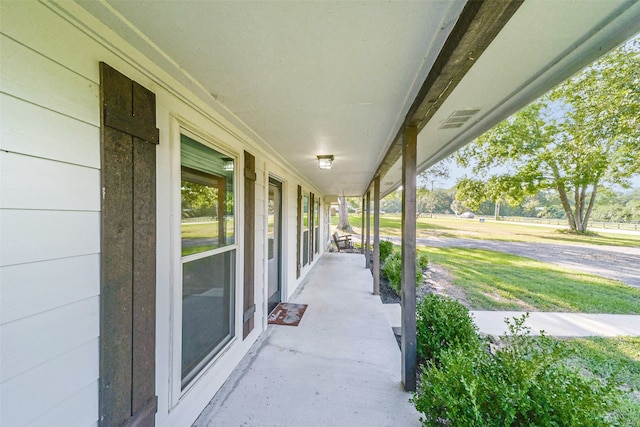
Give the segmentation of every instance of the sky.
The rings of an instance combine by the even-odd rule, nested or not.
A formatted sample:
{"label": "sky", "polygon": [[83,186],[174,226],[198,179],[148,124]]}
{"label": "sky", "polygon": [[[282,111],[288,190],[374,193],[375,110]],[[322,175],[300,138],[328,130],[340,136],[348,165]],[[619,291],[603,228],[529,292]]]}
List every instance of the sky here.
{"label": "sky", "polygon": [[[459,166],[454,162],[452,160],[450,167],[450,178],[445,180],[446,179],[439,179],[435,181],[434,187],[448,189],[456,185],[457,180],[465,176],[465,175],[470,176],[472,175],[470,167],[466,169]],[[632,178],[632,188],[640,188],[640,175],[636,175],[636,176]]]}
{"label": "sky", "polygon": [[[472,177],[471,168],[463,168],[457,165],[455,161],[452,159],[449,164],[450,172],[450,179],[439,179],[434,182],[434,187],[439,188],[449,188],[453,187],[458,179],[466,175]],[[548,115],[556,120],[563,116],[567,109],[567,106],[558,102],[556,103],[550,103],[549,107]],[[640,175],[637,175],[631,179],[632,188],[640,188]],[[636,39],[640,38],[640,33],[626,42],[629,45],[633,48],[640,45],[640,44],[632,44]],[[638,161],[640,161],[640,153],[639,157]]]}

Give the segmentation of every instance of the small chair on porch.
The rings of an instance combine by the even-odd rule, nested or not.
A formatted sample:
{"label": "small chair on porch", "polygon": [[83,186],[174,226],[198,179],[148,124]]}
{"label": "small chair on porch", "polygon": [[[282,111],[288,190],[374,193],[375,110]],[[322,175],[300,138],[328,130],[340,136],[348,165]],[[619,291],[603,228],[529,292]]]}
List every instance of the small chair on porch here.
{"label": "small chair on porch", "polygon": [[351,235],[347,234],[348,235],[340,235],[336,232],[333,233],[333,238],[337,248],[339,252],[344,249],[344,250],[348,249],[352,249],[354,248],[353,243],[351,239]]}

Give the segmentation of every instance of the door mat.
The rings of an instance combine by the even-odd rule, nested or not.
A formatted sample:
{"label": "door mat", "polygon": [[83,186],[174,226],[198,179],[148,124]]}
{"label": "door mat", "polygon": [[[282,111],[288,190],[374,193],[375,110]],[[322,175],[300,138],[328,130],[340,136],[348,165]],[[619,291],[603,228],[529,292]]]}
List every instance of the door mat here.
{"label": "door mat", "polygon": [[307,304],[279,303],[269,316],[268,321],[269,324],[285,325],[290,326],[298,326],[304,313],[307,308]]}

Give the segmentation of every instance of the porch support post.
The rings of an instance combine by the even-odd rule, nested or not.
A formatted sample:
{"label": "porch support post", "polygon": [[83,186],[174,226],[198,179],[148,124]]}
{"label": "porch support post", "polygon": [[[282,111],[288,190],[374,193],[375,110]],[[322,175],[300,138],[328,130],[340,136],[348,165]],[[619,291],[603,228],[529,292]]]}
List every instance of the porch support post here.
{"label": "porch support post", "polygon": [[370,248],[370,227],[371,211],[370,194],[370,190],[366,194],[366,239],[365,262],[365,267],[370,269],[370,259],[371,255]]}
{"label": "porch support post", "polygon": [[363,195],[362,202],[362,207],[361,212],[362,210],[361,225],[361,238],[360,240],[362,248],[364,255],[365,245],[364,247],[365,239],[364,241],[365,225],[365,213],[366,215],[365,208],[365,198]]}
{"label": "porch support post", "polygon": [[407,126],[403,132],[402,155],[402,248],[402,338],[401,342],[402,358],[402,377],[405,391],[416,391],[416,157],[417,135],[418,131],[416,126]]}
{"label": "porch support post", "polygon": [[380,178],[379,176],[374,179],[374,223],[373,230],[374,234],[373,241],[374,248],[373,257],[373,295],[379,295],[380,291],[380,251],[379,246],[380,238],[379,240],[380,214]]}

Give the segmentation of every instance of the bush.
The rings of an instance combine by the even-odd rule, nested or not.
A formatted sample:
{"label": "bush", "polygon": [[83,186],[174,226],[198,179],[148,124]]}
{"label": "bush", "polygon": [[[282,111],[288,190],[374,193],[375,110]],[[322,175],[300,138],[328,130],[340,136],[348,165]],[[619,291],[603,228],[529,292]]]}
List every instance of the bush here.
{"label": "bush", "polygon": [[424,414],[422,421],[423,426],[527,426],[531,425],[580,426],[600,426],[615,425],[617,420],[611,420],[609,413],[618,404],[621,394],[613,380],[600,381],[583,377],[577,371],[567,368],[562,362],[565,352],[562,343],[544,336],[531,337],[529,328],[523,326],[526,315],[508,324],[510,333],[502,337],[504,346],[493,355],[481,347],[452,346],[440,353],[438,363],[429,360],[421,377],[421,384],[412,401],[418,410]]}
{"label": "bush", "polygon": [[478,336],[478,330],[473,322],[468,309],[459,302],[447,297],[428,293],[417,306],[416,311],[417,354],[420,359],[432,360],[437,366],[440,353],[451,348],[480,348],[482,344]]}
{"label": "bush", "polygon": [[428,267],[428,256],[425,254],[419,254],[417,258],[417,268],[422,270],[426,270]]}
{"label": "bush", "polygon": [[393,251],[393,243],[390,241],[381,240],[379,243],[380,261],[382,265]]}
{"label": "bush", "polygon": [[402,265],[400,253],[396,252],[392,252],[387,258],[385,262],[382,267],[382,272],[389,282],[390,287],[397,293],[400,293],[401,286],[402,270]]}
{"label": "bush", "polygon": [[[394,251],[387,257],[381,269],[382,272],[389,282],[390,287],[399,295],[401,291],[402,269],[402,260],[400,252]],[[421,285],[423,281],[422,269],[418,264],[419,259],[416,262],[416,284]]]}

